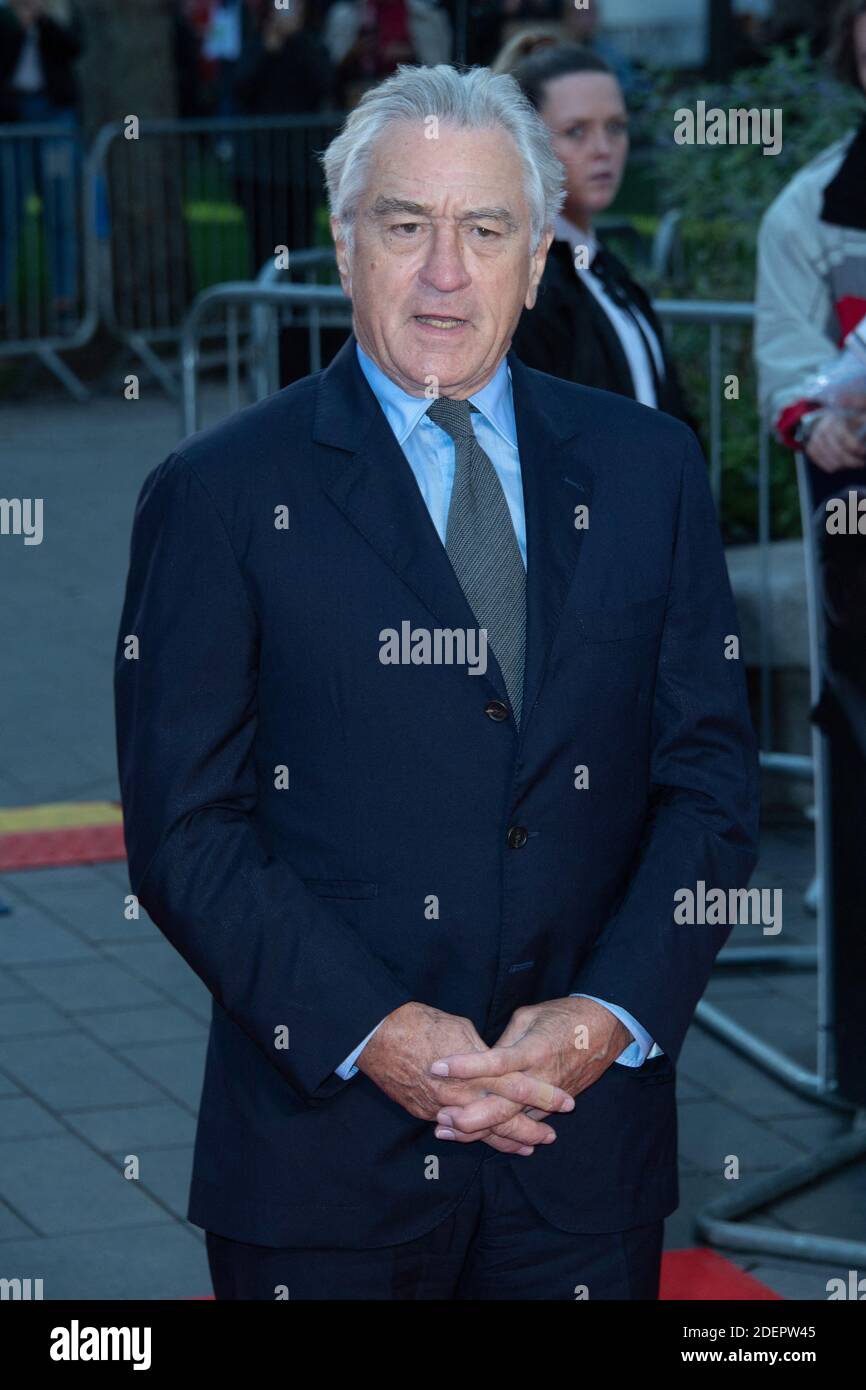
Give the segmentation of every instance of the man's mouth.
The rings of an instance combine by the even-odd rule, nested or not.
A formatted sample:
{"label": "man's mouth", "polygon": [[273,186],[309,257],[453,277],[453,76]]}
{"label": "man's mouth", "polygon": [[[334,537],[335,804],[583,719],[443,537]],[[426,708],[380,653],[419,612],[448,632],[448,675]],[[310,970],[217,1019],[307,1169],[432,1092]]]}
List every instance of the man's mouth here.
{"label": "man's mouth", "polygon": [[431,327],[441,329],[453,329],[461,327],[469,321],[464,319],[450,316],[414,315],[416,321]]}

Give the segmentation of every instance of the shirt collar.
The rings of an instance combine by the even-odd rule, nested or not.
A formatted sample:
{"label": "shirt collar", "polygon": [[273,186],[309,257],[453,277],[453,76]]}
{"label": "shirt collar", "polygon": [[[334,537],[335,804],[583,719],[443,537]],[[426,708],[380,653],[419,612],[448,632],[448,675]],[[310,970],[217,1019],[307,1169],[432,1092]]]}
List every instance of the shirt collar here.
{"label": "shirt collar", "polygon": [[559,212],[555,218],[554,226],[555,230],[555,239],[567,242],[571,247],[573,252],[576,246],[585,246],[588,250],[588,264],[591,265],[598,249],[598,241],[593,233],[579,228],[572,223]]}
{"label": "shirt collar", "polygon": [[[410,395],[388,377],[364,350],[356,338],[356,350],[359,364],[382,408],[399,444],[403,444],[425,415],[431,404],[431,398]],[[468,398],[492,427],[513,447],[517,448],[517,435],[511,384],[511,370],[504,356],[489,383]]]}

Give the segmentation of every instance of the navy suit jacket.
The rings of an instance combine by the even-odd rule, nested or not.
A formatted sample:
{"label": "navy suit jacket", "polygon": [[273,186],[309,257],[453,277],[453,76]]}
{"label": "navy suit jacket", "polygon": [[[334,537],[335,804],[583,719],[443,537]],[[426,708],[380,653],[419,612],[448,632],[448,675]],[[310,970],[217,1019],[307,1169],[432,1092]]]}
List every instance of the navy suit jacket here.
{"label": "navy suit jacket", "polygon": [[[136,511],[115,672],[118,753],[131,886],[152,919],[211,990],[213,1005],[188,1216],[195,1224],[253,1244],[364,1248],[406,1241],[434,1227],[458,1204],[489,1147],[442,1142],[360,1073],[345,1082],[333,1070],[385,1014],[414,999],[469,1018],[491,1045],[518,1006],[583,991],[620,1004],[640,1020],[665,1053],[635,1069],[614,1064],[555,1122],[557,1143],[509,1160],[535,1209],[567,1231],[611,1232],[666,1216],[677,1204],[674,1071],[686,1030],[729,926],[676,925],[674,893],[682,887],[744,887],[755,863],[758,765],[741,662],[725,658],[725,639],[738,628],[703,457],[692,431],[672,418],[620,397],[535,372],[509,353],[528,527],[527,655],[521,731],[485,712],[506,690],[491,652],[486,676],[455,665],[384,665],[379,658],[382,629],[476,626],[403,453],[359,367],[351,335],[331,365],[189,439],[145,479]],[[579,765],[588,767],[589,787],[575,787]]]}

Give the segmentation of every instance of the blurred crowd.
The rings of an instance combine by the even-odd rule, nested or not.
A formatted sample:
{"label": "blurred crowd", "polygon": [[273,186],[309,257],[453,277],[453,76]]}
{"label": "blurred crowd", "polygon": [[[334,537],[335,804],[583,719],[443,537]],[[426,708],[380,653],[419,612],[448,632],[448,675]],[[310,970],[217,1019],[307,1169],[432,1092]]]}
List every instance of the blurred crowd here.
{"label": "blurred crowd", "polygon": [[[305,113],[325,108],[351,110],[365,90],[383,79],[401,63],[491,63],[510,40],[525,51],[540,40],[574,41],[591,48],[611,66],[628,97],[647,85],[605,29],[604,0],[577,9],[573,0],[357,0],[290,0],[286,8],[277,8],[273,0],[165,0],[172,22],[178,115],[188,117]],[[42,119],[77,111],[80,96],[76,66],[87,38],[77,0],[0,0],[0,121]],[[807,34],[816,52],[824,48],[830,11],[807,0],[735,0],[727,31],[726,57],[733,66],[762,62],[768,47]],[[468,19],[465,35],[458,35],[460,13]]]}
{"label": "blurred crowd", "polygon": [[[287,114],[328,106],[340,110],[353,108],[364,91],[392,73],[399,63],[437,64],[462,58],[467,63],[490,63],[514,32],[530,26],[553,37],[606,44],[598,34],[600,6],[577,11],[572,0],[473,0],[465,6],[469,22],[462,54],[458,54],[458,0],[294,0],[289,10],[275,10],[271,0],[178,0],[175,9],[179,105],[182,115]],[[609,43],[606,56],[615,56]]]}

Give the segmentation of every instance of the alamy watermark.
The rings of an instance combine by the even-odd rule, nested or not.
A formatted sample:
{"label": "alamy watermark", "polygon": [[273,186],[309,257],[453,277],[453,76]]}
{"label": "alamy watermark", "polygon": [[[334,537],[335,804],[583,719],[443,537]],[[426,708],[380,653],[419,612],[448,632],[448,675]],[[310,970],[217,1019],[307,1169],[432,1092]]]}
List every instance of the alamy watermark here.
{"label": "alamy watermark", "polygon": [[487,628],[454,629],[446,628],[413,628],[410,621],[403,620],[399,630],[387,627],[379,632],[379,661],[384,665],[466,665],[468,675],[484,675],[487,669]]}
{"label": "alamy watermark", "polygon": [[0,498],[0,535],[23,535],[25,545],[40,545],[43,538],[43,498]]}
{"label": "alamy watermark", "polygon": [[781,108],[732,108],[728,110],[712,107],[708,109],[706,101],[698,100],[694,110],[683,106],[674,112],[674,142],[681,145],[760,145],[764,156],[776,156],[782,151],[782,137],[783,115]]}
{"label": "alamy watermark", "polygon": [[776,935],[782,930],[782,889],[708,888],[704,880],[698,880],[694,889],[685,887],[677,889],[674,894],[674,922],[685,925],[718,925],[731,924],[762,925],[764,935]]}

